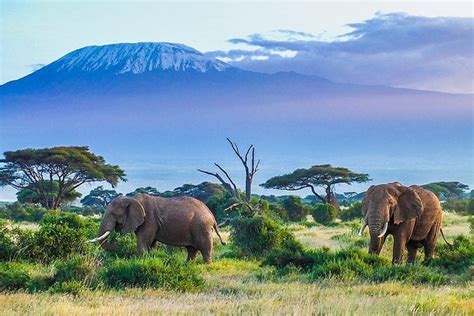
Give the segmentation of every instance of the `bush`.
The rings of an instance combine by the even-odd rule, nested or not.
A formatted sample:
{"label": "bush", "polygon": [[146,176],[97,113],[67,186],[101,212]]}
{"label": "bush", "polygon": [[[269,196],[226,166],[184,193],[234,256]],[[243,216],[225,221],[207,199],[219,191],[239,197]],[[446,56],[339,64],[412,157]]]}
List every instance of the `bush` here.
{"label": "bush", "polygon": [[4,222],[0,220],[0,260],[8,260],[12,258],[14,253],[15,247],[14,249],[14,244],[10,236],[10,231],[6,226]]}
{"label": "bush", "polygon": [[58,260],[54,265],[54,278],[56,282],[63,283],[61,282],[76,281],[86,283],[92,279],[97,268],[97,264],[94,258],[90,258],[77,255],[74,255],[64,260]]}
{"label": "bush", "polygon": [[285,228],[272,219],[267,216],[256,215],[252,217],[243,217],[232,220],[232,228],[230,237],[233,243],[243,256],[256,257],[265,256],[275,250],[296,245],[297,243],[290,231]]}
{"label": "bush", "polygon": [[315,221],[320,223],[324,225],[328,225],[332,223],[337,219],[338,215],[338,211],[333,205],[329,204],[316,204],[312,209],[312,215]]}
{"label": "bush", "polygon": [[474,215],[474,198],[469,198],[471,199],[450,199],[444,202],[442,206],[443,206],[443,209],[447,210],[461,214],[468,215]]}
{"label": "bush", "polygon": [[53,284],[53,280],[48,272],[42,271],[42,269],[36,265],[22,262],[8,262],[6,263],[0,263],[0,291],[12,291],[25,290],[32,292],[43,291],[48,288]]}
{"label": "bush", "polygon": [[341,211],[341,219],[344,221],[349,221],[353,219],[360,218],[362,217],[361,212],[362,202],[359,201],[354,203],[347,208]]}
{"label": "bush", "polygon": [[308,214],[308,208],[302,203],[302,199],[300,197],[296,196],[290,196],[284,200],[282,204],[283,207],[286,211],[288,215],[289,220],[292,221],[297,222],[303,220]]}
{"label": "bush", "polygon": [[449,245],[443,244],[438,246],[436,250],[437,254],[435,258],[432,261],[432,266],[439,267],[446,271],[450,273],[456,273],[458,274],[469,269],[470,266],[474,265],[474,243],[466,237],[462,235],[455,238],[451,248]]}
{"label": "bush", "polygon": [[191,263],[185,263],[182,259],[175,256],[164,258],[153,257],[149,255],[141,258],[125,259],[119,259],[112,261],[105,267],[102,275],[105,285],[112,288],[133,287],[162,288],[180,291],[194,291],[204,286],[204,281],[197,268]]}
{"label": "bush", "polygon": [[9,219],[15,221],[20,221],[39,222],[42,218],[47,212],[45,208],[38,206],[34,204],[22,204],[17,202],[7,204],[5,207],[0,208],[0,217],[5,219]]}
{"label": "bush", "polygon": [[63,282],[62,283],[58,283],[53,287],[51,288],[49,292],[53,294],[59,293],[62,294],[69,294],[75,296],[81,295],[84,291],[88,290],[87,289],[82,282],[74,280],[71,281]]}

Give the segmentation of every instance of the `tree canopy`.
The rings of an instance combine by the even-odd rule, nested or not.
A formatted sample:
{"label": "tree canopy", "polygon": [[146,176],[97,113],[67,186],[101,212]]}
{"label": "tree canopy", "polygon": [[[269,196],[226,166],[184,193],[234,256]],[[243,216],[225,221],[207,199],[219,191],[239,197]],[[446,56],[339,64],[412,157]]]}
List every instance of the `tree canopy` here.
{"label": "tree canopy", "polygon": [[94,209],[103,209],[114,199],[120,195],[114,190],[108,190],[103,188],[103,186],[99,186],[91,190],[89,194],[87,195],[80,201],[82,205],[90,207]]}
{"label": "tree canopy", "polygon": [[145,187],[141,187],[137,188],[133,191],[126,194],[126,196],[134,196],[140,194],[146,194],[154,196],[162,196],[162,195],[156,188],[149,186]]}
{"label": "tree canopy", "polygon": [[[14,151],[8,151],[4,153],[4,159],[0,160],[0,186],[11,186],[19,190],[30,188],[34,188],[38,195],[41,204],[48,209],[58,208],[63,201],[65,196],[73,191],[80,186],[86,183],[105,181],[109,183],[114,187],[121,180],[126,182],[125,173],[118,165],[106,164],[104,158],[90,152],[88,147],[84,146],[63,146],[59,147],[36,149],[25,149]],[[58,186],[57,195],[53,194],[56,180]]]}
{"label": "tree canopy", "polygon": [[[315,165],[307,169],[302,168],[294,171],[292,173],[274,177],[261,184],[264,188],[278,189],[294,191],[309,188],[317,198],[323,202],[333,204],[338,204],[334,192],[334,186],[337,184],[344,184],[361,183],[370,181],[368,174],[358,173],[352,171],[346,168],[340,167],[334,167],[329,164],[325,164],[323,165]],[[325,198],[316,192],[316,187],[324,187],[326,194]]]}
{"label": "tree canopy", "polygon": [[421,186],[431,191],[438,196],[438,198],[445,200],[454,199],[461,199],[465,193],[469,188],[469,186],[465,184],[458,182],[455,181],[451,182],[435,182],[423,185]]}

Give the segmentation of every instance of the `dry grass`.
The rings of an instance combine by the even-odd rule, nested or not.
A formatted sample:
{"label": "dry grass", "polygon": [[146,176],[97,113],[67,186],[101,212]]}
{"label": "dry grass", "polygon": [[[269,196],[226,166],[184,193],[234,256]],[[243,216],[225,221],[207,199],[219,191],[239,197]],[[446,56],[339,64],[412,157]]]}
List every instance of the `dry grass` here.
{"label": "dry grass", "polygon": [[[404,315],[411,314],[474,315],[474,291],[471,283],[463,286],[450,286],[434,287],[395,283],[373,284],[347,284],[332,280],[316,283],[307,282],[296,273],[281,280],[271,277],[272,268],[263,267],[256,261],[228,259],[219,259],[210,265],[199,265],[208,286],[204,291],[196,293],[177,293],[163,290],[127,289],[120,291],[102,291],[86,292],[77,297],[66,295],[41,293],[37,294],[20,293],[10,294],[0,294],[0,315],[122,315],[137,314],[141,315],[160,314],[336,314],[355,314]],[[309,228],[293,224],[290,228],[307,247],[327,246],[333,248],[344,246],[344,241],[331,239],[335,236],[351,232],[350,227],[315,227]],[[466,217],[448,213],[445,217],[445,233],[449,236],[470,231]],[[228,234],[224,233],[227,240]]]}

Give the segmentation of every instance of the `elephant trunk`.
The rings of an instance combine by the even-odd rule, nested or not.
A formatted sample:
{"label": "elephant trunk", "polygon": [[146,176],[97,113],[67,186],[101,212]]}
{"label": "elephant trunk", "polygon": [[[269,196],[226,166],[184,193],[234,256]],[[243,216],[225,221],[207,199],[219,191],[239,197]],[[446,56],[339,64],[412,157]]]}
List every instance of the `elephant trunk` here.
{"label": "elephant trunk", "polygon": [[115,221],[111,220],[109,216],[105,215],[104,218],[101,223],[99,230],[99,237],[93,239],[88,241],[89,242],[99,242],[102,248],[106,250],[113,250],[114,246],[114,244],[110,243],[107,239],[110,234],[115,228],[116,224]]}
{"label": "elephant trunk", "polygon": [[377,216],[374,214],[368,218],[368,224],[370,235],[369,253],[379,254],[381,249],[381,237],[385,234],[388,227],[387,222],[382,216]]}

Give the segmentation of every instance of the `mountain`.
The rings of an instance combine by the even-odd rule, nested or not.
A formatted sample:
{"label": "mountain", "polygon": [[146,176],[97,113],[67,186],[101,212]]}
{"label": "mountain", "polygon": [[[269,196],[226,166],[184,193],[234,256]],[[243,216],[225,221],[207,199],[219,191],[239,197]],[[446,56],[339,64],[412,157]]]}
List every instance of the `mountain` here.
{"label": "mountain", "polygon": [[127,43],[80,48],[25,77],[0,86],[0,148],[10,150],[25,147],[51,146],[61,144],[84,144],[105,155],[109,155],[143,181],[166,181],[167,188],[158,186],[160,190],[175,188],[185,182],[201,182],[206,179],[195,171],[197,167],[206,167],[226,156],[233,163],[224,139],[230,137],[243,144],[256,144],[262,159],[262,183],[266,177],[319,163],[347,166],[361,172],[368,172],[376,182],[384,179],[413,183],[409,177],[419,177],[421,182],[431,182],[447,178],[471,184],[472,123],[473,96],[375,86],[336,83],[322,78],[289,72],[266,74],[246,71],[207,57],[198,51],[185,45],[169,43]]}

